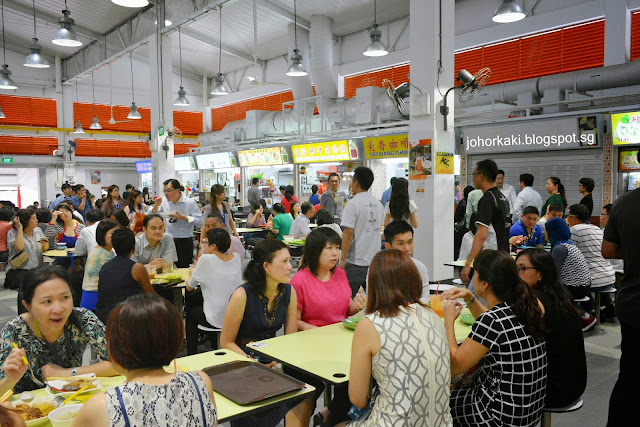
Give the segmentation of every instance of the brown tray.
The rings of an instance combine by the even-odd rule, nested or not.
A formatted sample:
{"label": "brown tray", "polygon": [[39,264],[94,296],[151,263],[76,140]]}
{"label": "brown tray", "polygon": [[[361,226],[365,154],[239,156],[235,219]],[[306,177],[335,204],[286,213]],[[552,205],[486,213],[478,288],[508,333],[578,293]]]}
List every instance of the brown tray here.
{"label": "brown tray", "polygon": [[249,405],[279,395],[304,388],[305,383],[273,369],[256,362],[246,361],[236,361],[206,368],[202,370],[210,377],[214,390],[238,404],[243,405]]}

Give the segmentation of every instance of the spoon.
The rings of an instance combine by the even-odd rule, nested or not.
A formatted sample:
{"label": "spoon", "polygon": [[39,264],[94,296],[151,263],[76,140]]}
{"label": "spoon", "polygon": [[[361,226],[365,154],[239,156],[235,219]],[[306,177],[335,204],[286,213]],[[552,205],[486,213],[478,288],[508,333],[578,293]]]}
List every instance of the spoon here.
{"label": "spoon", "polygon": [[20,400],[24,402],[25,403],[29,403],[34,400],[35,396],[30,392],[28,391],[26,391],[20,394]]}
{"label": "spoon", "polygon": [[62,406],[66,403],[74,398],[89,387],[88,385],[85,385],[74,393],[65,399],[63,396],[56,396],[50,403],[56,408],[58,408]]}

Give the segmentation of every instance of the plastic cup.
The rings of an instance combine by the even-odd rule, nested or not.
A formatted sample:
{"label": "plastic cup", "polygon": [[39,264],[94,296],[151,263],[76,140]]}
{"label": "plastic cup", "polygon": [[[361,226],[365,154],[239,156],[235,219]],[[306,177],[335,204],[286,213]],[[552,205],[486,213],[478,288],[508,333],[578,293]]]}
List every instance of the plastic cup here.
{"label": "plastic cup", "polygon": [[430,300],[431,308],[439,317],[443,317],[443,300],[441,300],[439,295],[431,295],[429,296]]}
{"label": "plastic cup", "polygon": [[156,270],[154,265],[150,264],[149,264],[147,265],[146,266],[147,270],[150,279],[154,279],[155,278]]}

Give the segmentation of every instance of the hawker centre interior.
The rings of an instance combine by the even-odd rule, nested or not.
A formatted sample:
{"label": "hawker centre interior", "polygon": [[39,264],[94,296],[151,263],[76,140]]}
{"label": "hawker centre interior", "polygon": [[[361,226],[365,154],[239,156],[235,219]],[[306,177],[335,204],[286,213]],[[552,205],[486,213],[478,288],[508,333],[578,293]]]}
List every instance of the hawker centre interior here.
{"label": "hawker centre interior", "polygon": [[[626,426],[639,395],[632,363],[640,332],[633,320],[640,316],[640,272],[629,236],[636,236],[640,173],[640,0],[0,0],[2,59],[0,74],[0,404],[0,425],[164,425],[300,426],[476,426]],[[80,392],[58,409],[54,396]],[[178,412],[165,409],[163,400],[185,402]],[[495,333],[491,320],[508,329]]]}

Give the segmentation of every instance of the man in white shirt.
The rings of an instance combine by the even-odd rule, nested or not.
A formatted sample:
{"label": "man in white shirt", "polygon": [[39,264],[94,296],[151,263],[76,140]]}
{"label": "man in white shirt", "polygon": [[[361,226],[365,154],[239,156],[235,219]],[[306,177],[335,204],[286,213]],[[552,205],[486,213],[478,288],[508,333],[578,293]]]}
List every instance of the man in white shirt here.
{"label": "man in white shirt", "polygon": [[[211,229],[225,229],[224,221],[222,215],[218,212],[213,212],[205,218],[204,224],[201,230],[201,249],[204,247],[202,243],[206,236],[207,231]],[[238,238],[230,234],[231,241],[228,250],[224,253],[229,254],[235,253],[239,255],[240,259],[244,262],[245,253],[245,249],[242,241]]]}
{"label": "man in white shirt", "polygon": [[310,219],[314,216],[314,212],[313,205],[308,202],[304,202],[301,206],[301,214],[294,220],[290,229],[289,234],[298,237],[305,237],[311,232],[310,223]]}
{"label": "man in white shirt", "polygon": [[503,170],[499,169],[497,177],[495,182],[498,189],[507,199],[509,203],[510,210],[509,214],[513,214],[513,210],[516,202],[516,193],[514,187],[508,184],[504,183],[504,177],[505,175]]}
{"label": "man in white shirt", "polygon": [[96,235],[97,227],[100,221],[104,219],[104,213],[98,209],[91,209],[86,215],[87,226],[79,234],[75,247],[75,256],[86,256],[97,246]]}
{"label": "man in white shirt", "polygon": [[384,243],[386,249],[396,249],[411,257],[412,260],[416,266],[421,277],[423,287],[422,296],[424,298],[429,298],[429,279],[427,267],[420,261],[412,257],[412,253],[414,248],[414,244],[413,240],[414,234],[414,229],[405,221],[397,220],[392,222],[384,228],[385,244]]}
{"label": "man in white shirt", "polygon": [[372,259],[381,248],[381,229],[383,224],[384,208],[379,201],[369,191],[374,179],[373,171],[366,167],[360,166],[355,169],[351,182],[351,191],[354,195],[352,199],[348,201],[343,210],[341,225],[344,229],[342,239],[342,249],[343,255],[339,266],[345,270],[352,292],[352,298],[356,295],[360,287],[366,286],[366,278],[368,269]]}
{"label": "man in white shirt", "polygon": [[178,258],[174,241],[171,235],[165,232],[165,224],[163,218],[157,214],[148,214],[143,221],[143,233],[136,237],[135,247],[135,251],[131,258],[134,262],[138,262],[142,264],[148,264],[152,263],[157,266],[165,266],[166,264],[176,262]]}
{"label": "man in white shirt", "polygon": [[533,206],[537,208],[541,216],[545,216],[546,212],[541,212],[543,204],[542,197],[537,191],[532,188],[534,181],[533,175],[526,173],[520,175],[519,180],[521,191],[517,196],[511,212],[514,225],[519,220],[524,208],[528,206]]}

